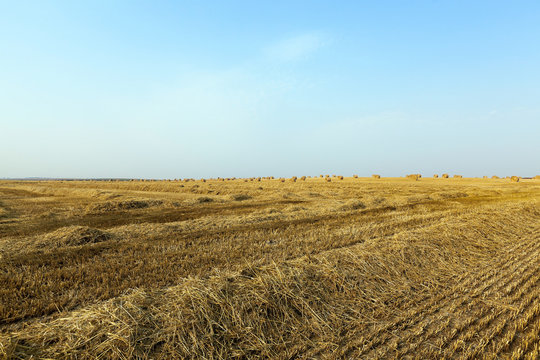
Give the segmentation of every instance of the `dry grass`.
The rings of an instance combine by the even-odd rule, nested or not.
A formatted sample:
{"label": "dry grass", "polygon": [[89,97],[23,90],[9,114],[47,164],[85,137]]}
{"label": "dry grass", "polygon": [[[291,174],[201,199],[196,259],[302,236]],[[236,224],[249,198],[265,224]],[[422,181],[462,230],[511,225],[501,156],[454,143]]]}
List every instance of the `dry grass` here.
{"label": "dry grass", "polygon": [[517,182],[468,179],[441,181],[431,178],[413,182],[402,179],[347,178],[332,182],[330,178],[313,177],[296,182],[264,178],[260,181],[240,179],[195,181],[67,182],[0,182],[0,358],[98,359],[243,358],[511,358],[538,359],[540,338],[540,208],[540,180],[524,178]]}

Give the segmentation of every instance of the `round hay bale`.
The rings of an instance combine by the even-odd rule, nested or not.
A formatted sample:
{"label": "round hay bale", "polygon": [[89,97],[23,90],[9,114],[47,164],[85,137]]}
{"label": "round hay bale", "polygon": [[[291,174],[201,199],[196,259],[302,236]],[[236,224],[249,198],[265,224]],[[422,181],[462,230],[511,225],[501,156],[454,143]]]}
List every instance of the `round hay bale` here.
{"label": "round hay bale", "polygon": [[433,178],[437,178],[440,176],[438,174],[434,174],[433,177]]}
{"label": "round hay bale", "polygon": [[356,175],[353,175],[353,178],[358,178],[358,175],[354,174]]}
{"label": "round hay bale", "polygon": [[419,174],[410,174],[405,176],[407,177],[405,178],[413,180],[418,181],[420,178]]}
{"label": "round hay bale", "polygon": [[512,182],[519,182],[520,180],[521,179],[517,176],[512,176],[511,179]]}
{"label": "round hay bale", "polygon": [[442,175],[442,178],[449,178],[449,174],[446,174],[446,173]]}
{"label": "round hay bale", "polygon": [[376,179],[380,179],[381,177],[381,176],[377,174],[373,174],[375,175],[372,175],[372,178]]}
{"label": "round hay bale", "polygon": [[327,177],[326,180],[327,182],[331,182],[332,181],[330,177]]}
{"label": "round hay bale", "polygon": [[454,175],[453,178],[458,179],[460,179],[464,176],[460,175]]}

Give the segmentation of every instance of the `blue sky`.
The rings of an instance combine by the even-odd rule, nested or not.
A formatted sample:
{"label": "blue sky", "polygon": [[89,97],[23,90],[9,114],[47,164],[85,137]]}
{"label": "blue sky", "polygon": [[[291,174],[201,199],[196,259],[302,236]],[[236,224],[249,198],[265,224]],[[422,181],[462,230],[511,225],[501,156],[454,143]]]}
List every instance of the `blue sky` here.
{"label": "blue sky", "polygon": [[465,175],[540,175],[540,2],[532,1],[198,1],[0,1],[0,177],[137,177],[158,178],[315,175],[323,173],[399,176],[409,173],[457,173]]}

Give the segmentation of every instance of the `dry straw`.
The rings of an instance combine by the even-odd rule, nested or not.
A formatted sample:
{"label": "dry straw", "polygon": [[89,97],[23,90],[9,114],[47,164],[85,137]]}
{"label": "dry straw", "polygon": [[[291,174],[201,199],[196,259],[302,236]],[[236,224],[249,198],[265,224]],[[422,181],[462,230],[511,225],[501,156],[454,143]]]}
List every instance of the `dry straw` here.
{"label": "dry straw", "polygon": [[406,175],[406,178],[409,179],[417,181],[421,178],[421,175],[419,174],[410,174]]}

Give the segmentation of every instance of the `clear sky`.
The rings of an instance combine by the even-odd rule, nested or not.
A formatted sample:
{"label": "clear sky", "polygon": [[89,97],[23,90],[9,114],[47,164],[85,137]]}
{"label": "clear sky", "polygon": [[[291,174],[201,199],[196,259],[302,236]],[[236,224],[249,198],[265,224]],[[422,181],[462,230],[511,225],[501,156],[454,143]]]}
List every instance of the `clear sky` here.
{"label": "clear sky", "polygon": [[466,175],[540,175],[540,1],[168,1],[67,1],[22,1],[0,0],[0,177],[142,177],[153,178],[279,176],[331,174],[400,176],[410,173],[456,173]]}

